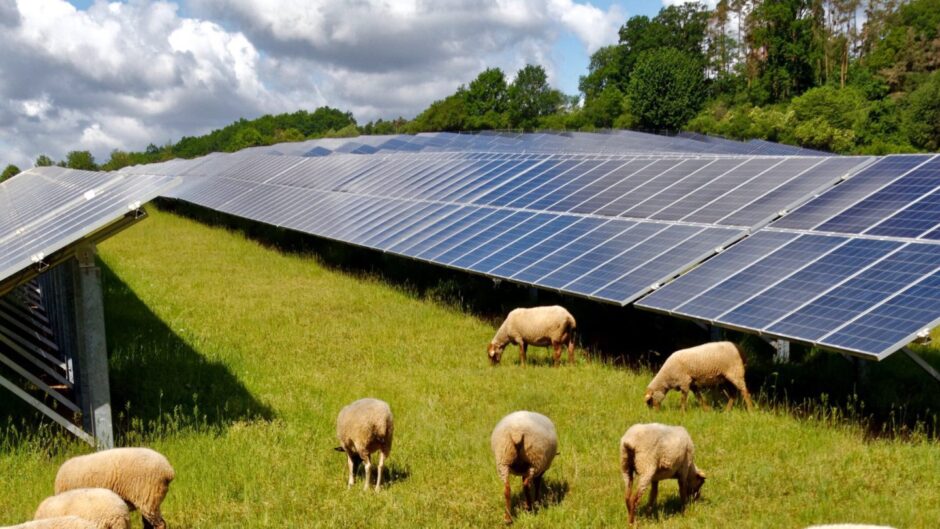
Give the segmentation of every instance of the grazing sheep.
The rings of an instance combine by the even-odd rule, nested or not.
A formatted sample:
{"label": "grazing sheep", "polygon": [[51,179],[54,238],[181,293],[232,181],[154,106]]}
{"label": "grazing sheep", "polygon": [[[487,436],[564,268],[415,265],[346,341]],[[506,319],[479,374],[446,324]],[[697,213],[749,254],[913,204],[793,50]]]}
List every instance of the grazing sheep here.
{"label": "grazing sheep", "polygon": [[[658,492],[658,482],[667,479],[678,479],[680,497],[683,506],[691,499],[696,499],[706,476],[693,462],[694,446],[686,429],[680,426],[671,426],[655,423],[650,424],[635,424],[628,429],[620,441],[621,469],[625,484],[625,501],[628,511],[630,524],[634,523],[638,503],[646,489],[650,488],[648,507],[655,505]],[[639,481],[635,494],[630,495],[633,488],[634,473],[639,476]]]}
{"label": "grazing sheep", "polygon": [[35,513],[34,519],[38,520],[71,515],[78,516],[95,523],[98,529],[129,529],[130,525],[128,506],[122,498],[109,489],[99,488],[82,488],[67,491],[57,495],[49,497],[42,502]]}
{"label": "grazing sheep", "polygon": [[520,363],[524,366],[526,362],[526,350],[528,345],[547,346],[551,345],[554,350],[553,360],[555,367],[559,365],[562,345],[567,345],[569,363],[574,363],[574,333],[576,329],[575,318],[564,308],[558,305],[530,308],[518,308],[511,311],[496,333],[488,348],[488,356],[492,365],[499,364],[504,349],[508,343],[518,344],[520,351]]}
{"label": "grazing sheep", "polygon": [[1,529],[98,529],[98,526],[92,522],[76,516],[66,516],[62,517],[50,518],[32,521],[18,525],[0,528]]}
{"label": "grazing sheep", "polygon": [[116,448],[69,459],[60,467],[55,480],[55,494],[78,488],[107,488],[116,493],[133,508],[141,512],[144,529],[166,529],[166,524],[160,511],[160,506],[168,491],[169,484],[175,477],[174,471],[168,460],[156,451],[145,448]]}
{"label": "grazing sheep", "polygon": [[[753,405],[745,383],[745,358],[735,344],[726,341],[707,343],[694,347],[676,351],[670,355],[647,387],[644,398],[647,405],[659,409],[661,402],[670,390],[677,389],[682,392],[681,409],[685,410],[689,390],[697,394],[703,408],[708,409],[708,405],[701,391],[704,387],[714,386],[726,381],[735,386],[743,397],[748,410],[752,410]],[[730,395],[726,409],[730,410],[734,405],[735,395]]]}
{"label": "grazing sheep", "polygon": [[494,453],[498,475],[504,484],[505,510],[504,521],[512,524],[511,507],[511,492],[509,480],[510,474],[522,476],[527,511],[532,509],[531,490],[534,484],[535,492],[535,501],[539,502],[542,485],[542,475],[550,466],[557,452],[557,433],[552,421],[547,417],[538,413],[527,411],[516,411],[503,418],[495,427],[491,436],[491,446]]}
{"label": "grazing sheep", "polygon": [[368,491],[371,471],[371,452],[380,451],[375,489],[380,490],[385,459],[389,456],[392,445],[394,427],[392,414],[389,405],[384,401],[372,398],[363,398],[343,407],[337,418],[337,437],[341,446],[336,448],[337,451],[346,452],[349,472],[348,487],[354,485],[354,472],[360,461],[364,462],[365,470],[365,482],[364,489]]}

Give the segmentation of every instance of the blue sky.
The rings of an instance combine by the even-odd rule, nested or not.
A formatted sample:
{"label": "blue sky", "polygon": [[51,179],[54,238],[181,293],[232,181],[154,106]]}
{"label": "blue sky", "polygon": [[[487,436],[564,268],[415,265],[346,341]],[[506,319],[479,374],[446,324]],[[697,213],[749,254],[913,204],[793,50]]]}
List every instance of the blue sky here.
{"label": "blue sky", "polygon": [[150,143],[176,142],[181,136],[201,135],[238,119],[326,106],[351,111],[360,123],[376,119],[411,118],[434,101],[447,96],[488,67],[500,67],[510,78],[526,63],[544,66],[553,85],[573,95],[595,49],[617,42],[617,31],[630,15],[655,15],[663,0],[357,0],[353,3],[330,0],[185,0],[107,2],[103,0],[0,0],[0,124],[0,162],[29,167],[40,152],[59,160],[70,150],[90,150],[99,160],[107,159],[113,149],[140,150]]}

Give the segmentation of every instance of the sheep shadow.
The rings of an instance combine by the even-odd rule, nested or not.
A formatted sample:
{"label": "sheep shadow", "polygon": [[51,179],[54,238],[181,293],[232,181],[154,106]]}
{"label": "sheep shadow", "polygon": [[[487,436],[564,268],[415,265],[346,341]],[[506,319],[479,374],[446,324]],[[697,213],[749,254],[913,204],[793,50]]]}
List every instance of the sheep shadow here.
{"label": "sheep shadow", "polygon": [[[410,467],[406,465],[401,465],[392,461],[387,461],[383,473],[381,488],[386,489],[397,485],[406,480],[410,477],[411,473]],[[363,464],[359,461],[354,468],[354,474],[356,481],[352,488],[362,487],[365,477]],[[369,482],[373,488],[377,477],[377,463],[373,457],[373,463],[369,478]],[[347,469],[345,456],[343,456],[343,479],[347,477]]]}
{"label": "sheep shadow", "polygon": [[99,262],[102,277],[113,411],[116,437],[119,444],[134,444],[183,429],[210,429],[223,428],[235,422],[274,419],[273,410],[255,398],[230,369],[221,362],[209,361],[179,336],[162,320],[103,262]]}
{"label": "sheep shadow", "polygon": [[[533,514],[560,504],[568,494],[570,487],[567,480],[556,480],[547,478],[543,478],[541,494],[539,501],[533,502],[533,508],[531,512]],[[511,503],[514,516],[526,511],[525,506],[525,497],[520,484],[519,489],[514,492],[511,496]]]}

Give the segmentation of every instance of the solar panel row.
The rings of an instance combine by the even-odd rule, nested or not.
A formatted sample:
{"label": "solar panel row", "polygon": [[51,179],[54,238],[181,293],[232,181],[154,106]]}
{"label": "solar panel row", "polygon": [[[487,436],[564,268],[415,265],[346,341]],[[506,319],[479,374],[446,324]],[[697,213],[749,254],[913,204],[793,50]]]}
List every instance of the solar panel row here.
{"label": "solar panel row", "polygon": [[640,307],[701,319],[732,327],[807,342],[881,359],[940,322],[940,246],[931,236],[940,226],[940,212],[934,205],[939,187],[940,156],[894,156],[879,160],[852,178],[639,302]]}
{"label": "solar panel row", "polygon": [[4,279],[28,267],[35,262],[103,227],[155,197],[173,183],[175,179],[169,176],[133,176],[116,173],[82,171],[53,167],[29,169],[0,185],[0,226],[0,279]]}

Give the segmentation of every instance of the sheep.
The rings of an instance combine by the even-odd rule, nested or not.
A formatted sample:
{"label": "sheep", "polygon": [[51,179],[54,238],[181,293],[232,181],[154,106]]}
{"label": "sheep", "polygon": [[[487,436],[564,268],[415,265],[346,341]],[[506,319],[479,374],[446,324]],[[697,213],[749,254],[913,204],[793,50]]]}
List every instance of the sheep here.
{"label": "sheep", "polygon": [[384,465],[392,447],[394,428],[393,418],[389,405],[382,400],[371,398],[363,398],[343,407],[337,418],[337,437],[341,446],[334,449],[346,453],[348,466],[348,488],[354,485],[354,472],[360,461],[364,462],[365,470],[365,479],[364,490],[368,490],[371,470],[371,454],[376,451],[380,451],[375,490],[380,490]]}
{"label": "sheep", "polygon": [[49,497],[40,504],[34,516],[36,520],[70,515],[74,515],[96,523],[98,529],[129,529],[130,525],[128,506],[122,498],[109,489],[99,488],[83,488],[70,490],[54,496]]}
{"label": "sheep", "polygon": [[511,492],[509,480],[510,474],[523,476],[523,489],[527,510],[531,510],[532,506],[531,490],[534,484],[536,503],[540,498],[543,475],[549,468],[557,452],[557,433],[554,425],[548,417],[538,413],[527,411],[516,411],[504,417],[495,427],[491,436],[491,447],[495,457],[497,473],[504,485],[505,506],[504,521],[508,524],[512,524],[511,507]]}
{"label": "sheep", "polygon": [[[625,433],[620,441],[621,470],[625,484],[625,501],[629,516],[629,523],[634,524],[638,502],[646,490],[650,488],[648,507],[654,506],[657,498],[659,481],[673,478],[678,480],[680,497],[683,506],[691,499],[696,499],[707,476],[693,463],[694,445],[686,429],[680,426],[669,426],[656,423],[632,425]],[[635,493],[631,495],[635,473],[639,476],[639,482]]]}
{"label": "sheep", "polygon": [[107,488],[116,493],[133,508],[141,512],[144,529],[166,529],[166,524],[160,511],[160,506],[166,495],[171,481],[175,478],[175,472],[167,459],[156,451],[145,448],[116,448],[69,459],[60,467],[55,480],[55,493],[60,494],[66,491],[78,488]]}
{"label": "sheep", "polygon": [[487,352],[492,366],[499,363],[504,349],[508,343],[519,345],[521,365],[525,366],[527,345],[547,346],[551,345],[554,350],[554,366],[559,366],[562,346],[567,344],[569,364],[574,362],[574,333],[576,329],[576,322],[573,316],[563,307],[555,305],[531,308],[517,308],[510,312],[490,343]]}
{"label": "sheep", "polygon": [[[681,407],[685,411],[688,393],[690,390],[697,394],[703,409],[709,409],[701,390],[706,387],[713,386],[725,381],[734,385],[743,397],[748,410],[752,410],[753,405],[745,383],[745,358],[735,344],[726,341],[707,343],[694,347],[676,351],[670,355],[647,387],[644,397],[646,405],[658,409],[669,390],[677,389],[682,392]],[[735,395],[730,395],[726,410],[730,410],[734,405]]]}
{"label": "sheep", "polygon": [[98,526],[93,522],[77,516],[65,516],[32,521],[13,526],[0,528],[1,529],[98,529]]}

